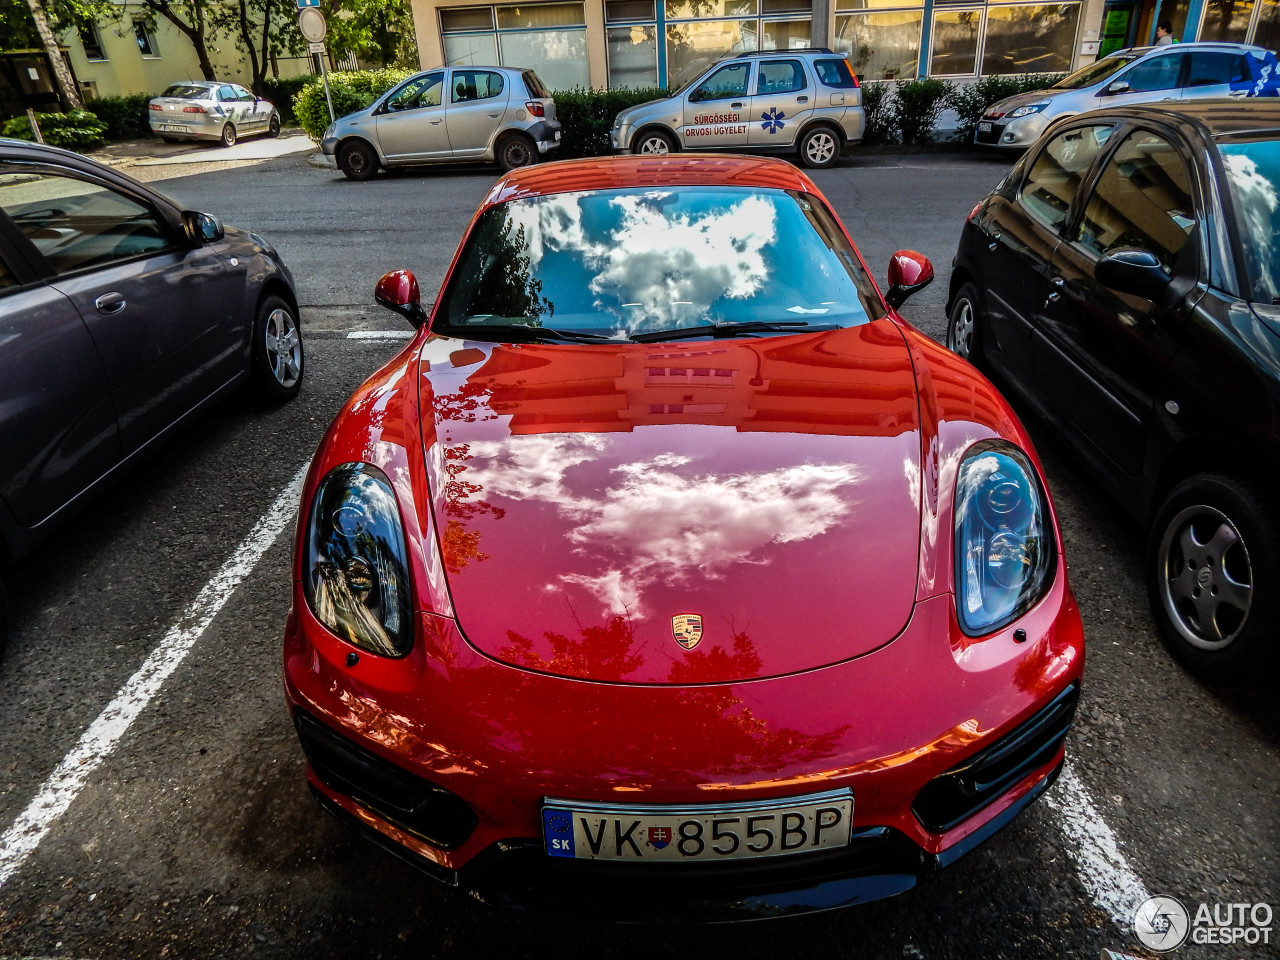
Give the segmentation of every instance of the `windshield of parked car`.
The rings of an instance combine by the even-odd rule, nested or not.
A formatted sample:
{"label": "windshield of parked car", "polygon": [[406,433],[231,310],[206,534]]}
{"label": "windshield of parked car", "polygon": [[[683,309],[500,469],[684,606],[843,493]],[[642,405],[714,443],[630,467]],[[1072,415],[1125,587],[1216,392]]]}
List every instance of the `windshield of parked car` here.
{"label": "windshield of parked car", "polygon": [[1137,55],[1125,55],[1104,58],[1087,65],[1058,81],[1049,89],[1080,89],[1100,82],[1112,76],[1122,68],[1136,59]]}
{"label": "windshield of parked car", "polygon": [[831,214],[812,196],[782,190],[708,186],[575,192],[513,200],[487,210],[478,220],[445,292],[436,327],[472,328],[543,328],[616,339],[714,324],[785,324],[788,332],[858,325],[883,315],[884,309],[854,251]]}
{"label": "windshield of parked car", "polygon": [[1280,302],[1280,209],[1280,139],[1261,139],[1248,142],[1219,142],[1219,147],[1235,211],[1236,231],[1243,252],[1249,287],[1245,294],[1248,298],[1269,303]]}
{"label": "windshield of parked car", "polygon": [[210,90],[206,87],[190,84],[175,84],[168,87],[160,96],[183,99],[210,99]]}

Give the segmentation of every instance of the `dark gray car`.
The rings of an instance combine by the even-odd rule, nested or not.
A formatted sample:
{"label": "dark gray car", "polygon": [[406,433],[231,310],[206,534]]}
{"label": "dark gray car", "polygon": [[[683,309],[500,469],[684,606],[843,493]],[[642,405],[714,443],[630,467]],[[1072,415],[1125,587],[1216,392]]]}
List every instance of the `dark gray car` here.
{"label": "dark gray car", "polygon": [[[240,384],[250,380],[271,401],[289,400],[301,389],[303,353],[292,275],[269,243],[245,231],[222,227],[212,216],[184,209],[124,175],[69,151],[0,138],[0,452],[0,566],[13,563],[37,545],[115,475]],[[0,594],[0,650],[8,635]]]}

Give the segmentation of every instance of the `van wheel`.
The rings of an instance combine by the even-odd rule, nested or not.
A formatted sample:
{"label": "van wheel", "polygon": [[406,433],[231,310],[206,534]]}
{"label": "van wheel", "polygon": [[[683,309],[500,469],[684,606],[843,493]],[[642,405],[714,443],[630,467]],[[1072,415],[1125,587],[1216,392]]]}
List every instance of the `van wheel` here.
{"label": "van wheel", "polygon": [[643,133],[636,139],[633,153],[643,155],[654,155],[663,156],[676,152],[677,146],[673,137],[661,130],[651,130]]}
{"label": "van wheel", "polygon": [[377,172],[379,165],[378,157],[371,146],[362,141],[356,140],[341,147],[337,156],[337,164],[347,178],[362,181],[370,179]]}
{"label": "van wheel", "polygon": [[509,171],[534,164],[538,159],[538,152],[534,143],[527,136],[520,134],[510,134],[501,141],[497,150],[497,160],[504,171]]}
{"label": "van wheel", "polygon": [[820,126],[809,129],[801,138],[798,148],[799,159],[805,167],[818,169],[833,166],[840,155],[841,145],[838,135],[829,127]]}

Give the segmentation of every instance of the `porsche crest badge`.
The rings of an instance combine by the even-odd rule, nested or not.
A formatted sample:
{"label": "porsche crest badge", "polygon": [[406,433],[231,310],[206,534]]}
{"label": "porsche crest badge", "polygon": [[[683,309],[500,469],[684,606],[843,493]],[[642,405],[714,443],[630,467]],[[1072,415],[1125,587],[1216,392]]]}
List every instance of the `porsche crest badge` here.
{"label": "porsche crest badge", "polygon": [[698,645],[702,637],[703,632],[701,615],[681,614],[672,617],[672,630],[673,636],[677,643],[687,650],[691,650]]}

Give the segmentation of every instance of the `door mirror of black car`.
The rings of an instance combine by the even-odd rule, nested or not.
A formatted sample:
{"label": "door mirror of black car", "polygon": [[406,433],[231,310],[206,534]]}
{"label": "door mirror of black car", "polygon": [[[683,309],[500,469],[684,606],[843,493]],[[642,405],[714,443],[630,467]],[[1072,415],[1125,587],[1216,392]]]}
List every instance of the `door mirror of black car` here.
{"label": "door mirror of black car", "polygon": [[1117,80],[1108,85],[1105,89],[1105,93],[1109,95],[1115,95],[1130,92],[1131,88],[1129,82],[1122,80]]}
{"label": "door mirror of black car", "polygon": [[926,287],[934,278],[934,272],[931,262],[923,255],[915,251],[907,250],[899,250],[891,256],[887,275],[889,287],[885,297],[886,302],[896,310],[912,295]]}
{"label": "door mirror of black car", "polygon": [[412,271],[405,269],[400,269],[386,273],[376,284],[374,296],[379,304],[401,315],[416,327],[423,326],[427,321],[427,315],[421,306],[418,282]]}
{"label": "door mirror of black car", "polygon": [[184,231],[189,240],[194,244],[200,245],[221,240],[224,236],[224,230],[219,221],[213,216],[195,211],[184,211],[181,216]]}
{"label": "door mirror of black car", "polygon": [[1098,262],[1095,273],[1096,281],[1106,287],[1154,301],[1163,301],[1173,278],[1153,253],[1140,249],[1118,249],[1108,253]]}

